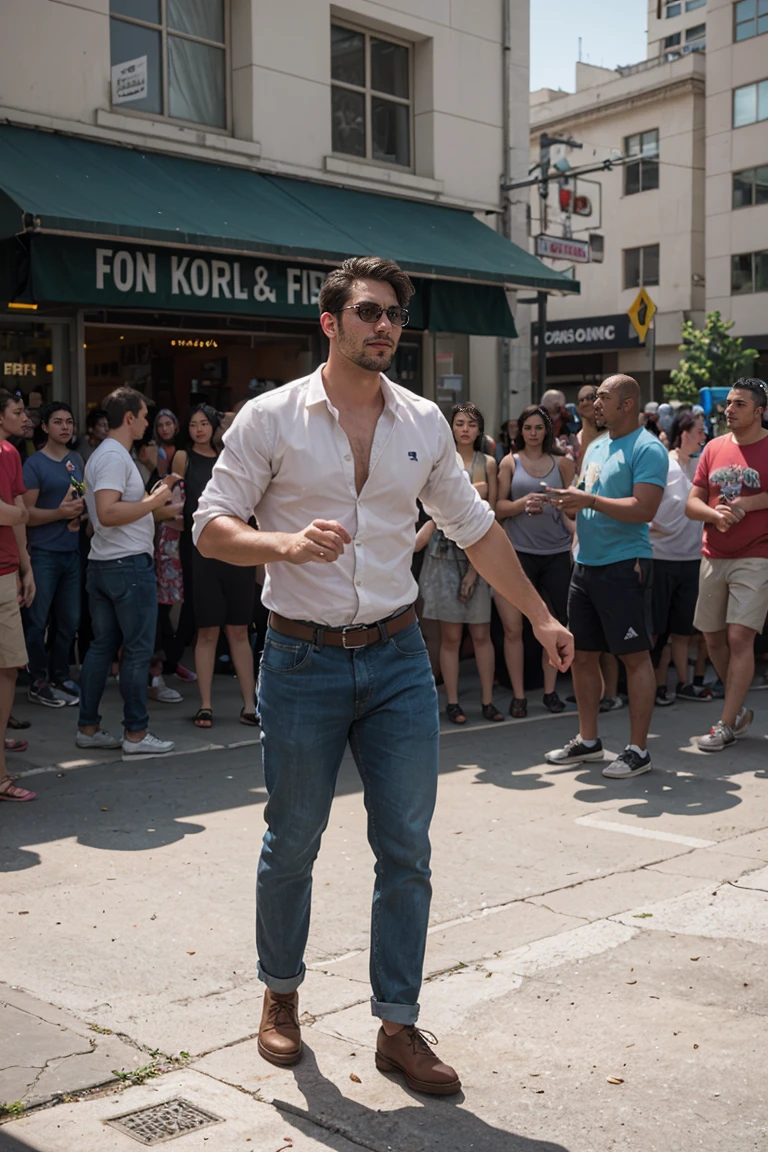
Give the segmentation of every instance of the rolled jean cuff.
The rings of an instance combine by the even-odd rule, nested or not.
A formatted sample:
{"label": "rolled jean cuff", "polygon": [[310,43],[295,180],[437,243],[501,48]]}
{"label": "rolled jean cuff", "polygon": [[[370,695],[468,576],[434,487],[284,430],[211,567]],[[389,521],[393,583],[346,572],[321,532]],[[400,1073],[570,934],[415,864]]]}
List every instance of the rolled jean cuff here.
{"label": "rolled jean cuff", "polygon": [[296,976],[288,978],[280,978],[274,977],[267,973],[259,961],[258,966],[258,976],[261,981],[265,983],[270,990],[278,994],[289,994],[296,990],[305,979],[306,971],[305,965],[302,963],[301,970]]}
{"label": "rolled jean cuff", "polygon": [[414,1024],[418,1018],[421,1005],[391,1004],[379,1001],[371,996],[371,1010],[374,1017],[384,1019],[392,1023],[406,1025]]}
{"label": "rolled jean cuff", "polygon": [[78,717],[78,728],[94,726],[98,728],[100,727],[101,717],[98,713],[93,717],[89,717],[81,711]]}

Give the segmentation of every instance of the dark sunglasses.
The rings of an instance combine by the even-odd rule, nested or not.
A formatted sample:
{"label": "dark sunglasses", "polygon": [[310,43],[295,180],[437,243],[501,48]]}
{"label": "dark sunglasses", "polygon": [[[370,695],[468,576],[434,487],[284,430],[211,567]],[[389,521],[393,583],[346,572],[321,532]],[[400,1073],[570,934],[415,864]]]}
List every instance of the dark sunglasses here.
{"label": "dark sunglasses", "polygon": [[405,327],[409,321],[409,313],[407,309],[397,306],[393,306],[386,309],[374,303],[361,303],[351,306],[346,306],[338,311],[354,310],[362,321],[366,323],[377,323],[385,312],[390,323],[394,326]]}
{"label": "dark sunglasses", "polygon": [[597,398],[596,394],[587,395],[582,397],[578,400],[578,403],[582,403],[588,401],[594,402]]}

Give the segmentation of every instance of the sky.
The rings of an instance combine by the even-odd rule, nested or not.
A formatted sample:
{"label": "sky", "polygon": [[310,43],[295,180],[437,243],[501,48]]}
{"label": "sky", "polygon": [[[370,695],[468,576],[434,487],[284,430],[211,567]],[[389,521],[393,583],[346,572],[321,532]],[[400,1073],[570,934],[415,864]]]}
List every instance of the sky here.
{"label": "sky", "polygon": [[530,87],[532,91],[544,87],[575,91],[575,63],[578,59],[578,39],[582,38],[582,58],[584,62],[608,68],[635,63],[646,58],[647,0],[530,0],[531,45],[530,54]]}

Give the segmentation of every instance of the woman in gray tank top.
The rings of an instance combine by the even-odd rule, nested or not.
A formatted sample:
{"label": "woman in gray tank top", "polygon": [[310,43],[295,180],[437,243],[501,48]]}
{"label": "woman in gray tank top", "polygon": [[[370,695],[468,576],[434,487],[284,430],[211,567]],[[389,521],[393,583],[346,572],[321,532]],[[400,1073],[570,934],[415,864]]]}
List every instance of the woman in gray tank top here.
{"label": "woman in gray tank top", "polygon": [[[521,413],[512,452],[504,458],[499,470],[499,491],[496,512],[517,552],[523,570],[542,596],[548,600],[554,615],[564,624],[567,616],[567,597],[570,578],[573,522],[541,498],[547,487],[569,487],[574,477],[574,463],[556,446],[551,418],[543,407],[529,406]],[[504,630],[505,659],[513,690],[510,714],[517,719],[528,715],[524,685],[523,616],[511,603],[496,594],[495,601]],[[544,704],[551,713],[562,712],[566,706],[555,690],[557,672],[543,656]]]}

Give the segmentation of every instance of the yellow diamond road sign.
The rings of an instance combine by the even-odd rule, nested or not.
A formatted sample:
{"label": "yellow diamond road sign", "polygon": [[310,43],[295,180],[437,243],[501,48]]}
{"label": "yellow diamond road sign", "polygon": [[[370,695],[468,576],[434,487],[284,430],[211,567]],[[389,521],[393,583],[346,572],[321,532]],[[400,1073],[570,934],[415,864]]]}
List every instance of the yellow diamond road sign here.
{"label": "yellow diamond road sign", "polygon": [[645,341],[650,324],[657,310],[655,305],[644,288],[641,289],[627,313],[635,329],[641,342]]}

